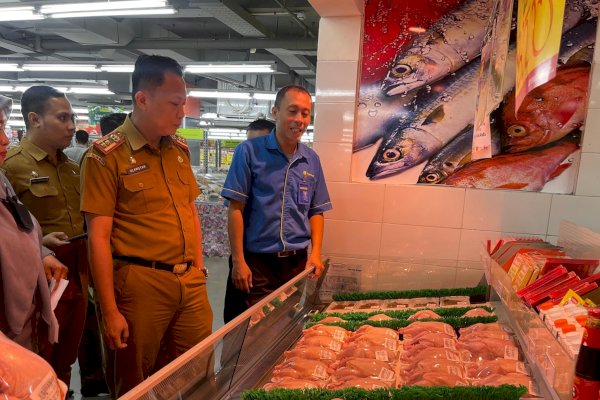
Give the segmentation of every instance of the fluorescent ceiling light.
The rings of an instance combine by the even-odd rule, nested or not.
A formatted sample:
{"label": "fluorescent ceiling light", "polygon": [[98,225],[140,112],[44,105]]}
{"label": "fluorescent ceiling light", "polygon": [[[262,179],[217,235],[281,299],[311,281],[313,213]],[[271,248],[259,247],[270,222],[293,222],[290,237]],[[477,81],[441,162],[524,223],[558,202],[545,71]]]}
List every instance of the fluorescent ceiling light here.
{"label": "fluorescent ceiling light", "polygon": [[28,71],[47,71],[70,72],[98,72],[100,71],[96,65],[90,64],[23,64],[22,69]]}
{"label": "fluorescent ceiling light", "polygon": [[276,71],[272,64],[204,64],[196,65],[192,64],[185,67],[185,71],[189,73],[195,73],[199,74],[206,73],[272,73]]}
{"label": "fluorescent ceiling light", "polygon": [[86,115],[77,115],[77,119],[83,121],[89,121],[89,117]]}
{"label": "fluorescent ceiling light", "polygon": [[18,71],[22,71],[23,69],[18,66],[20,65],[16,64],[8,64],[0,63],[0,71],[7,72]]}
{"label": "fluorescent ceiling light", "polygon": [[135,65],[132,64],[128,65],[102,65],[100,66],[100,70],[107,72],[109,72],[130,73],[134,71],[134,66]]}
{"label": "fluorescent ceiling light", "polygon": [[86,11],[117,10],[130,9],[139,9],[163,7],[167,6],[167,0],[125,0],[123,1],[117,0],[111,1],[102,1],[90,2],[72,3],[48,5],[42,5],[40,11],[44,14],[62,13]]}
{"label": "fluorescent ceiling light", "polygon": [[73,110],[75,113],[80,114],[88,114],[88,109],[86,108],[80,108],[74,107]]}
{"label": "fluorescent ceiling light", "polygon": [[205,113],[201,115],[201,118],[210,119],[214,119],[218,117],[218,114],[216,113]]}
{"label": "fluorescent ceiling light", "polygon": [[203,98],[219,98],[242,99],[250,99],[250,93],[238,92],[227,92],[207,91],[203,91],[193,90],[189,92],[189,96]]}
{"label": "fluorescent ceiling light", "polygon": [[49,14],[49,18],[68,18],[89,17],[112,16],[126,16],[149,15],[156,15],[175,14],[175,9],[168,7],[170,8],[144,9],[118,10],[80,11],[82,12],[63,13],[59,13]]}
{"label": "fluorescent ceiling light", "polygon": [[72,87],[67,90],[66,93],[82,94],[103,95],[114,95],[114,92],[111,91],[106,88],[98,87],[83,87],[75,86],[77,87]]}
{"label": "fluorescent ceiling light", "polygon": [[240,129],[224,128],[208,128],[209,132],[214,133],[219,133],[236,134],[240,134],[242,133]]}
{"label": "fluorescent ceiling light", "polygon": [[25,126],[25,124],[23,120],[17,120],[9,119],[6,124],[12,127],[19,126]]}
{"label": "fluorescent ceiling light", "polygon": [[270,93],[254,93],[253,96],[253,98],[259,100],[263,100],[274,101],[276,97],[276,94]]}
{"label": "fluorescent ceiling light", "polygon": [[30,20],[38,20],[46,17],[40,14],[36,14],[33,6],[26,6],[24,7],[5,7],[0,8],[0,21],[7,21]]}

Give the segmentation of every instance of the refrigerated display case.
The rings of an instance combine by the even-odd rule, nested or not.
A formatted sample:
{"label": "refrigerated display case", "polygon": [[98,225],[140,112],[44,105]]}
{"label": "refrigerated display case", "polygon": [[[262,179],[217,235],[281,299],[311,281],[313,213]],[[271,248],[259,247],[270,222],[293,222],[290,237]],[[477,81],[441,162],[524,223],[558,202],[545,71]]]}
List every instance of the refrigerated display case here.
{"label": "refrigerated display case", "polygon": [[[243,390],[260,387],[268,381],[273,367],[282,360],[282,356],[300,337],[304,326],[313,313],[324,310],[330,302],[323,302],[320,290],[323,277],[317,281],[308,280],[309,271],[305,271],[294,279],[244,313],[125,395],[122,399],[239,399]],[[515,333],[541,398],[548,399],[569,399],[574,366],[574,361],[553,337],[532,309],[525,307],[505,280],[502,269],[486,258],[486,275],[489,280],[489,301],[495,308],[499,321],[510,326]]]}

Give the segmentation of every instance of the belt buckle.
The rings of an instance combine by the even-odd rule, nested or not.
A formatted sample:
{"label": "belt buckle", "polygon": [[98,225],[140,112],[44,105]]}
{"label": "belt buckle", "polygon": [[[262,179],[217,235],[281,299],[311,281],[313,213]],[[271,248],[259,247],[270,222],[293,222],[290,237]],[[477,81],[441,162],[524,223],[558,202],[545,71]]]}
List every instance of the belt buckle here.
{"label": "belt buckle", "polygon": [[188,264],[186,263],[182,263],[180,264],[174,264],[172,272],[175,274],[182,274],[186,272],[187,270]]}
{"label": "belt buckle", "polygon": [[295,250],[289,250],[287,251],[278,252],[277,254],[277,257],[282,258],[284,258],[295,255],[297,251]]}

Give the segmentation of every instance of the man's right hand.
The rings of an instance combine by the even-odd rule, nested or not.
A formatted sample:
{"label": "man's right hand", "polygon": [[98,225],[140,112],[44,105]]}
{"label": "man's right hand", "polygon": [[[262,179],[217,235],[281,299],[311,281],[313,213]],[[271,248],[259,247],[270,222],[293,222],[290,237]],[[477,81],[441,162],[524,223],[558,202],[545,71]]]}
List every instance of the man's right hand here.
{"label": "man's right hand", "polygon": [[127,347],[127,342],[129,334],[127,321],[119,311],[115,311],[107,314],[103,313],[103,335],[106,343],[111,350],[117,350]]}
{"label": "man's right hand", "polygon": [[66,241],[69,237],[64,232],[53,232],[44,236],[42,240],[42,244],[47,247],[51,249],[55,249],[70,242]]}
{"label": "man's right hand", "polygon": [[245,262],[239,263],[234,262],[232,270],[232,280],[236,288],[247,293],[250,293],[250,288],[252,288],[252,273],[249,267]]}

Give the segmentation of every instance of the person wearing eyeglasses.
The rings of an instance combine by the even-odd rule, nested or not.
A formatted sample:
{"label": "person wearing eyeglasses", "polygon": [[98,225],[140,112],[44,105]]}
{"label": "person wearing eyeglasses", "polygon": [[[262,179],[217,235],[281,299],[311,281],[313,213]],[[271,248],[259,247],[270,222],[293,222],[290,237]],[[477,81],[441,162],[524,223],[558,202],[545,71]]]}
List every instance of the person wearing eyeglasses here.
{"label": "person wearing eyeglasses", "polygon": [[58,377],[69,386],[72,366],[76,360],[85,320],[87,302],[88,268],[86,239],[81,237],[84,233],[84,221],[80,211],[80,176],[78,164],[70,160],[62,151],[70,144],[75,132],[75,114],[65,94],[50,86],[41,85],[28,88],[21,96],[21,111],[26,127],[26,135],[19,145],[8,151],[3,167],[6,175],[18,197],[38,220],[45,236],[44,244],[56,253],[58,259],[69,268],[68,284],[54,312],[60,324],[58,344],[48,344],[41,354],[55,370]]}
{"label": "person wearing eyeglasses", "polygon": [[[54,343],[58,340],[58,323],[51,308],[49,282],[52,277],[58,282],[67,276],[67,268],[55,258],[52,251],[42,245],[42,232],[39,224],[17,197],[10,183],[3,173],[0,173],[0,275],[2,283],[0,287],[0,331],[13,341],[30,350],[39,353],[47,341]],[[5,126],[11,112],[12,99],[0,95],[0,167],[2,167],[8,151],[9,140],[5,132]]]}

